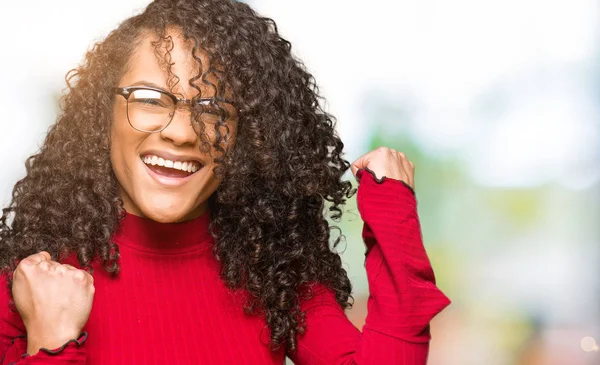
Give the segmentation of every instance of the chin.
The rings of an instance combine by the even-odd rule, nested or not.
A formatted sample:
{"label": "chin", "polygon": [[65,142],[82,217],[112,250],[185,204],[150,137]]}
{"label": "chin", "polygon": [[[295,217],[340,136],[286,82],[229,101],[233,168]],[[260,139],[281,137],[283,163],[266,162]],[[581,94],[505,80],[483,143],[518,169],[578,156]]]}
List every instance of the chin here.
{"label": "chin", "polygon": [[188,210],[172,209],[175,207],[163,208],[158,207],[154,207],[149,209],[143,214],[148,218],[157,222],[162,223],[172,223],[181,221],[186,220],[186,218],[189,214]]}
{"label": "chin", "polygon": [[161,223],[174,223],[179,221],[180,219],[179,217],[171,215],[148,215],[148,218],[152,219],[154,221]]}

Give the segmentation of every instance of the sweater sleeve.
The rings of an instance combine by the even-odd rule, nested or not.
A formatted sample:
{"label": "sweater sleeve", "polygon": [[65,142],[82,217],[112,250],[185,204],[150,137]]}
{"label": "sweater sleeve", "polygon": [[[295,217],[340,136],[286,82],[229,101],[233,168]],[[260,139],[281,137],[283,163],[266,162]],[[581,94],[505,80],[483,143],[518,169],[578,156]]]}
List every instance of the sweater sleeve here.
{"label": "sweater sleeve", "polygon": [[53,349],[40,349],[38,353],[32,356],[27,354],[27,344],[25,327],[21,318],[13,303],[7,284],[7,280],[6,273],[0,276],[0,365],[80,365],[87,364],[87,356],[84,344],[87,337],[87,333],[83,332],[78,339],[74,339],[69,341],[59,348]]}
{"label": "sweater sleeve", "polygon": [[335,293],[321,283],[316,283],[311,287],[315,295],[301,304],[301,308],[306,311],[306,328],[304,334],[298,335],[297,350],[288,355],[296,365],[330,365],[371,364],[426,365],[431,335],[429,324],[434,316],[450,304],[450,300],[436,287],[434,274],[422,242],[422,236],[416,208],[416,197],[411,187],[402,181],[385,177],[378,179],[370,169],[364,168],[358,171],[356,177],[359,182],[357,201],[359,212],[364,222],[362,236],[367,249],[365,263],[370,294],[367,305],[368,313],[361,332],[350,322],[341,306],[336,302]]}

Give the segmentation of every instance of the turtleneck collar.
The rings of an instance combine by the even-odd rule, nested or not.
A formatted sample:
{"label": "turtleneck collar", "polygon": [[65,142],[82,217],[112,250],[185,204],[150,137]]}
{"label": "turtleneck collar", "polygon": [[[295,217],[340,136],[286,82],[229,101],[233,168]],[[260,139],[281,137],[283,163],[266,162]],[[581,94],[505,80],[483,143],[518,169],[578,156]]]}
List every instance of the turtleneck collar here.
{"label": "turtleneck collar", "polygon": [[210,221],[210,212],[208,209],[204,214],[194,219],[182,222],[174,223],[162,223],[128,213],[123,218],[117,231],[114,236],[115,241],[120,244],[130,247],[137,250],[161,254],[169,254],[190,252],[209,246],[213,239],[208,230]]}

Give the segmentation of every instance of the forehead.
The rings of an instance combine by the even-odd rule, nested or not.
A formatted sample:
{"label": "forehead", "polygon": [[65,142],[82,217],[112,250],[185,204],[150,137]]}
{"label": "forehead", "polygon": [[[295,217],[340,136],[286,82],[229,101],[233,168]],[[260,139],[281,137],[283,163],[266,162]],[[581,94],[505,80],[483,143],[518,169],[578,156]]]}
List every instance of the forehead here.
{"label": "forehead", "polygon": [[[214,96],[216,91],[214,85],[221,90],[224,86],[215,72],[205,72],[210,68],[211,56],[199,47],[193,55],[194,42],[190,39],[185,40],[180,32],[175,28],[167,28],[164,39],[160,40],[156,34],[149,32],[145,32],[137,46],[134,50],[128,62],[126,71],[119,83],[120,87],[147,82],[152,83],[172,92],[190,99],[198,94],[197,86],[204,98]],[[195,87],[191,85],[189,81],[196,78],[193,82]],[[225,95],[230,95],[230,91],[226,90]],[[203,76],[198,78],[202,71]]]}

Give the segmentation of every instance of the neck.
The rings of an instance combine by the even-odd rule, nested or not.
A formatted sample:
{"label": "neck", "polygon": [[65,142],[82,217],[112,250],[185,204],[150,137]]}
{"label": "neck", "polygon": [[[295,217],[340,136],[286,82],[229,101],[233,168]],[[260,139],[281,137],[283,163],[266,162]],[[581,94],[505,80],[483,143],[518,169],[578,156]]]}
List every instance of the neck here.
{"label": "neck", "polygon": [[129,213],[123,218],[117,231],[114,236],[115,241],[120,244],[142,251],[158,253],[179,253],[192,251],[209,246],[213,239],[209,231],[210,219],[210,210],[205,210],[202,214],[192,219],[181,222],[163,223]]}

